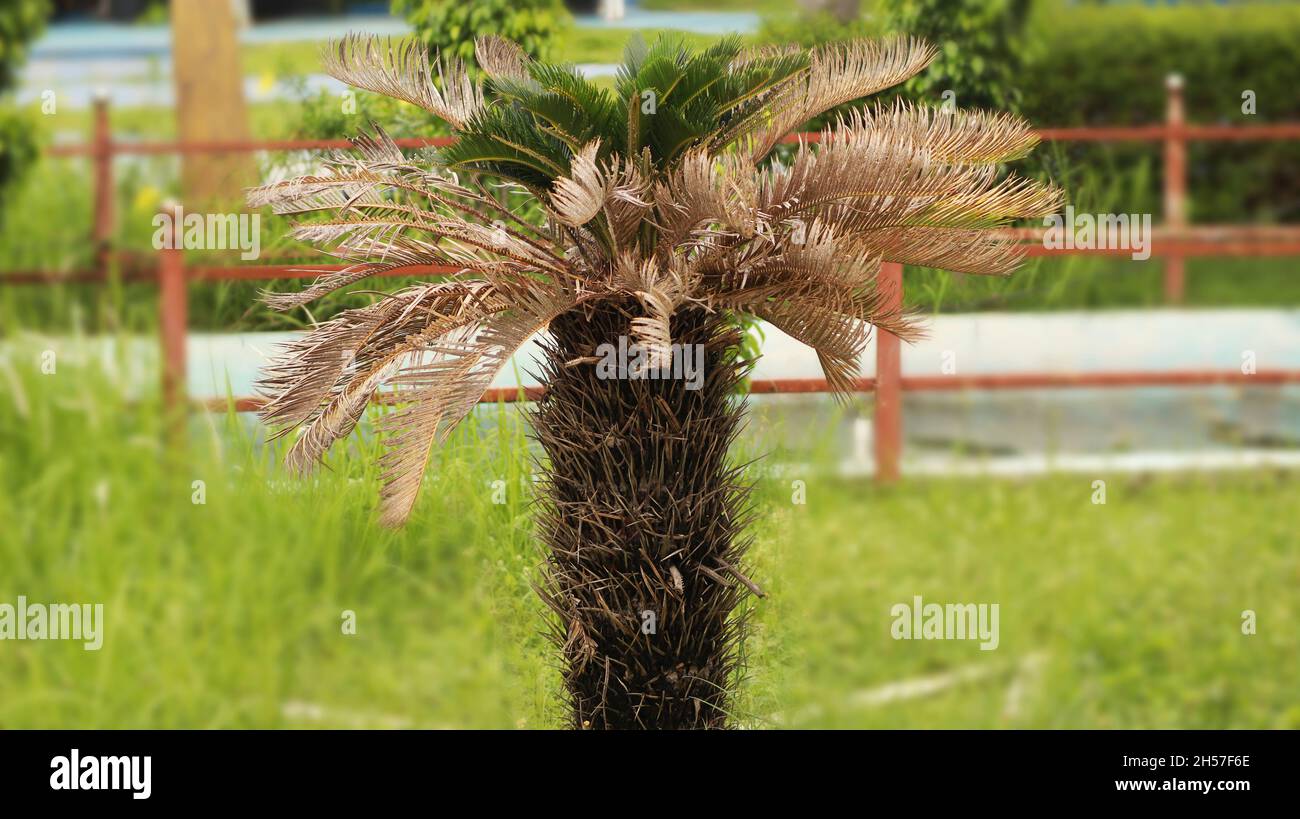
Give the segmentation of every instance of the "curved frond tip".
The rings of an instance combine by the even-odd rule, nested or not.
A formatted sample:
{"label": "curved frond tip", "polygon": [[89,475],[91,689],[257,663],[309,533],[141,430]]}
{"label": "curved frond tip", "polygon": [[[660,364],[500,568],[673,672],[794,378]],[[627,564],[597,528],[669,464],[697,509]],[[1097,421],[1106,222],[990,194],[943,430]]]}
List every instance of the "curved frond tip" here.
{"label": "curved frond tip", "polygon": [[325,71],[337,79],[355,87],[379,93],[417,105],[444,120],[459,131],[484,105],[482,86],[470,79],[460,59],[441,57],[432,64],[426,48],[418,39],[396,40],[350,33],[340,40],[330,41],[322,52]]}

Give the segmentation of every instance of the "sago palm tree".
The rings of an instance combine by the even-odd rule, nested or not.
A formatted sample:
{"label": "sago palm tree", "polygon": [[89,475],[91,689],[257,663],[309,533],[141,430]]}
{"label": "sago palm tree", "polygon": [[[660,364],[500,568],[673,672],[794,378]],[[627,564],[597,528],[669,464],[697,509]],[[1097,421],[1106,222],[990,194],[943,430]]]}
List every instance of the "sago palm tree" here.
{"label": "sago palm tree", "polygon": [[[269,295],[272,306],[290,308],[378,273],[416,265],[449,266],[457,272],[388,295],[367,308],[346,311],[291,344],[264,375],[265,418],[282,431],[299,430],[287,461],[305,471],[351,431],[381,390],[402,407],[382,417],[382,519],[400,526],[410,513],[433,451],[474,407],[499,370],[529,338],[544,330],[544,392],[530,418],[545,455],[538,526],[548,554],[539,589],[550,610],[574,727],[723,727],[737,673],[742,597],[757,588],[744,569],[747,486],[727,454],[745,410],[736,390],[748,363],[737,359],[737,316],[761,318],[814,349],[832,389],[848,394],[872,326],[910,337],[915,331],[875,282],[882,260],[978,274],[1007,274],[1020,260],[1016,244],[988,229],[1055,210],[1057,190],[1000,172],[999,163],[1025,155],[1037,141],[1024,122],[1011,116],[903,106],[864,108],[840,118],[816,138],[773,153],[788,133],[819,114],[903,81],[925,67],[933,51],[913,40],[860,41],[813,50],[747,49],[732,39],[693,54],[672,39],[630,46],[612,90],[592,85],[571,67],[534,63],[508,40],[478,41],[479,84],[455,61],[429,57],[420,46],[352,36],[329,46],[326,67],[339,80],[420,106],[450,123],[457,141],[440,150],[407,156],[380,130],[355,140],[356,154],[336,154],[319,175],[268,184],[250,193],[250,204],[289,214],[326,212],[293,233],[352,263],[295,293]],[[620,341],[639,355],[640,366],[607,366]],[[695,384],[680,376],[683,350],[704,365]]]}

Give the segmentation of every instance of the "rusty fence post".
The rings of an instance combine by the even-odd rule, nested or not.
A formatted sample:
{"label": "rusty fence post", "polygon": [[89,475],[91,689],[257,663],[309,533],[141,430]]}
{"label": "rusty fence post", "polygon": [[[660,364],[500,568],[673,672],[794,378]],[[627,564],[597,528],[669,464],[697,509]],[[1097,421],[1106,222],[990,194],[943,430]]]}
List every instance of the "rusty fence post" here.
{"label": "rusty fence post", "polygon": [[[889,332],[877,329],[876,338],[875,409],[874,434],[875,478],[878,483],[893,483],[899,479],[902,442],[901,393],[901,359],[900,338]],[[891,306],[901,307],[903,291],[903,269],[900,263],[886,262],[881,265],[879,284]]]}
{"label": "rusty fence post", "polygon": [[181,208],[172,201],[163,205],[162,213],[168,216],[170,223],[164,234],[165,242],[160,250],[158,276],[163,408],[169,433],[175,437],[183,428],[187,405],[186,364],[187,290],[182,241]]}
{"label": "rusty fence post", "polygon": [[[1164,221],[1167,232],[1177,242],[1186,226],[1187,151],[1183,86],[1183,78],[1177,74],[1170,74],[1166,79],[1166,134],[1164,144]],[[1175,250],[1171,250],[1164,255],[1163,287],[1165,303],[1178,304],[1183,301],[1185,292],[1185,259]]]}
{"label": "rusty fence post", "polygon": [[111,259],[114,222],[113,148],[109,117],[109,100],[105,93],[97,92],[93,101],[93,140],[92,151],[93,173],[93,217],[92,240],[95,269],[99,275],[107,279]]}

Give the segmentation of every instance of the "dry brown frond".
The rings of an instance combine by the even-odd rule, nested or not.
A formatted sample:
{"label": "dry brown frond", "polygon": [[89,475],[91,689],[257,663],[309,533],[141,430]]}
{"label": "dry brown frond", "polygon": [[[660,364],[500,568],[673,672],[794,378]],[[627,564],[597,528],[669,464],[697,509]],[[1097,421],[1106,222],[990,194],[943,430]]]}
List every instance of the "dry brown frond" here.
{"label": "dry brown frond", "polygon": [[813,51],[810,67],[799,82],[788,84],[770,104],[767,117],[756,119],[752,142],[747,148],[751,163],[761,161],[783,137],[807,121],[836,106],[865,97],[902,82],[924,69],[934,57],[935,51],[932,46],[914,38],[895,37],[878,40],[859,40],[824,46]]}
{"label": "dry brown frond", "polygon": [[[689,123],[688,134],[709,134],[688,150],[657,150],[662,136],[632,96],[625,120],[613,101],[532,64],[517,45],[493,36],[478,39],[475,52],[499,108],[484,109],[483,92],[455,61],[429,59],[421,45],[350,36],[331,46],[326,68],[343,81],[419,105],[449,121],[464,140],[445,152],[407,155],[380,129],[327,158],[317,173],[252,189],[248,204],[306,217],[291,234],[350,264],[295,293],[266,296],[283,310],[380,272],[432,265],[453,271],[317,325],[284,348],[265,371],[263,418],[281,434],[300,431],[286,460],[305,472],[352,431],[377,395],[397,400],[398,409],[381,417],[382,522],[397,526],[409,518],[435,450],[472,410],[501,369],[531,336],[543,331],[545,395],[536,406],[534,431],[549,459],[541,485],[541,531],[549,549],[541,596],[556,615],[552,625],[576,725],[595,727],[723,727],[743,623],[736,603],[758,587],[741,568],[747,511],[740,469],[726,460],[744,413],[734,396],[746,366],[735,359],[734,315],[756,316],[814,349],[831,389],[842,399],[855,390],[859,360],[875,328],[912,340],[920,333],[879,276],[884,261],[1004,275],[1018,263],[1024,248],[990,229],[1053,212],[1061,198],[1056,188],[1004,173],[999,164],[1024,155],[1037,141],[1024,121],[1014,116],[894,105],[845,114],[813,144],[800,144],[786,164],[757,168],[780,138],[822,112],[907,79],[932,59],[933,48],[906,38],[825,46],[803,60],[785,60],[725,101],[717,123]],[[686,368],[688,346],[703,356],[699,380],[611,375],[599,349],[628,340],[647,353],[649,371]],[[556,97],[538,98],[544,86],[594,117],[562,136],[528,106],[555,112]],[[778,53],[751,49],[732,60],[733,72]],[[646,611],[658,617],[657,637],[639,630]],[[628,156],[611,151],[626,125]]]}
{"label": "dry brown frond", "polygon": [[574,227],[583,226],[600,213],[610,192],[608,179],[595,162],[601,141],[595,140],[586,144],[573,158],[568,176],[558,178],[552,188],[550,205],[561,223]]}
{"label": "dry brown frond", "polygon": [[484,106],[482,88],[470,79],[461,62],[454,58],[440,58],[437,64],[438,83],[434,82],[434,71],[424,44],[417,39],[395,40],[349,33],[342,39],[328,43],[322,54],[325,71],[343,83],[412,103],[432,113],[459,129]]}
{"label": "dry brown frond", "polygon": [[897,139],[920,147],[937,160],[954,163],[992,163],[1005,162],[1026,157],[1040,140],[1022,117],[1006,112],[992,112],[917,105],[900,101],[891,106],[880,105],[850,113],[847,124],[885,131]]}
{"label": "dry brown frond", "polygon": [[498,297],[493,286],[483,282],[446,282],[414,287],[378,306],[383,319],[352,350],[352,359],[326,403],[310,423],[305,425],[286,459],[286,464],[300,473],[309,471],[325,454],[332,444],[349,434],[376,393],[395,375],[405,361],[416,359],[427,349],[437,347],[440,341],[510,306]]}
{"label": "dry brown frond", "polygon": [[455,337],[426,348],[427,359],[402,368],[391,382],[399,386],[399,396],[410,403],[382,419],[379,429],[386,434],[386,450],[381,460],[384,486],[381,492],[384,524],[394,526],[403,524],[411,512],[433,451],[472,410],[502,367],[529,338],[547,326],[555,318],[594,296],[569,290],[547,290],[536,288],[511,293],[509,309],[485,318],[476,325],[456,332]]}
{"label": "dry brown frond", "polygon": [[531,59],[517,43],[496,35],[485,35],[475,39],[475,56],[478,66],[489,76],[495,79],[502,79],[518,81],[524,81],[529,79],[527,67]]}

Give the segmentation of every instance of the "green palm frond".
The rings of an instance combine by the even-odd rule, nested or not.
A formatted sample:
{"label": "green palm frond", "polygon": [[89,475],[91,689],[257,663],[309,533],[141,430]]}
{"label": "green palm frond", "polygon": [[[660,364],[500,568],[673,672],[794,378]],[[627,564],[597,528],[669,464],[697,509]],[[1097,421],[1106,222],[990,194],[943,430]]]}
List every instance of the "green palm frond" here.
{"label": "green palm frond", "polygon": [[504,105],[489,105],[468,122],[464,131],[457,134],[456,142],[440,150],[437,157],[438,164],[448,169],[478,171],[514,181],[532,190],[547,190],[554,179],[567,172],[572,153],[562,140],[540,127],[534,117],[520,108]]}

